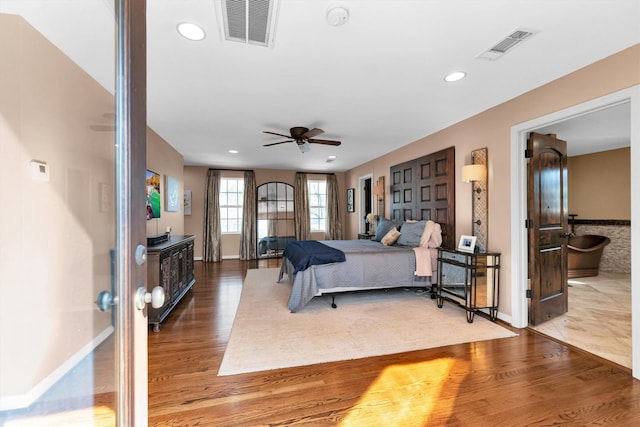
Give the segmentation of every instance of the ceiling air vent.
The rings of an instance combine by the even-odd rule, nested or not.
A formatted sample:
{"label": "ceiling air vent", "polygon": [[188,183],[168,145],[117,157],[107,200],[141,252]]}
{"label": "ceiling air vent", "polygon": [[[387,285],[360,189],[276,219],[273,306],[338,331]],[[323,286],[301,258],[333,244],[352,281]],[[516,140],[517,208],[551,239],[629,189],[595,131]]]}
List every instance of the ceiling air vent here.
{"label": "ceiling air vent", "polygon": [[489,49],[477,56],[478,59],[492,60],[490,61],[496,60],[513,48],[537,33],[537,31],[521,29],[517,29]]}
{"label": "ceiling air vent", "polygon": [[264,46],[269,46],[271,41],[271,36],[273,32],[273,20],[276,0],[222,0],[222,15],[224,19],[225,40]]}

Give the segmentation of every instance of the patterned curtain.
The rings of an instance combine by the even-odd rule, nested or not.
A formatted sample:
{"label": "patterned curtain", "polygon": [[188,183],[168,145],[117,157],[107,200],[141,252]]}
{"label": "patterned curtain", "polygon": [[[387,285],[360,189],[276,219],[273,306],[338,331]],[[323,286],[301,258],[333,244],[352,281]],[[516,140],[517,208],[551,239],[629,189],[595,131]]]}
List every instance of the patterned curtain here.
{"label": "patterned curtain", "polygon": [[295,236],[297,240],[308,240],[310,235],[310,213],[308,192],[307,179],[307,174],[303,173],[297,172],[295,176],[294,195],[295,227]]}
{"label": "patterned curtain", "polygon": [[335,174],[327,175],[327,229],[324,237],[328,240],[342,240],[342,228],[340,214],[339,193],[337,181]]}
{"label": "patterned curtain", "polygon": [[240,260],[247,260],[256,259],[257,249],[257,214],[256,210],[257,192],[256,188],[255,175],[254,171],[244,171],[244,192],[243,215],[243,220],[240,247]]}
{"label": "patterned curtain", "polygon": [[219,214],[220,210],[219,194],[220,188],[220,174],[218,170],[209,169],[207,173],[207,177],[205,203],[204,228],[203,239],[203,262],[217,262],[222,259],[221,246],[221,231]]}

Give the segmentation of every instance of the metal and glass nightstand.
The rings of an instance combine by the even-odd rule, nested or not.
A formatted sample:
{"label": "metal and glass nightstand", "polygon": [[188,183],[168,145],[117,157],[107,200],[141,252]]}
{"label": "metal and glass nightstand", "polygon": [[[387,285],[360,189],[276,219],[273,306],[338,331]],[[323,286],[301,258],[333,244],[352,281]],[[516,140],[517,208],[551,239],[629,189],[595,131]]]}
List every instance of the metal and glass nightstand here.
{"label": "metal and glass nightstand", "polygon": [[358,236],[358,240],[373,240],[375,236],[375,234],[365,233],[359,233]]}
{"label": "metal and glass nightstand", "polygon": [[468,253],[451,249],[438,248],[438,257],[437,306],[442,309],[444,299],[462,306],[466,310],[468,323],[473,323],[475,311],[487,310],[492,321],[496,319],[498,308],[499,286],[500,253],[489,252],[475,253]]}

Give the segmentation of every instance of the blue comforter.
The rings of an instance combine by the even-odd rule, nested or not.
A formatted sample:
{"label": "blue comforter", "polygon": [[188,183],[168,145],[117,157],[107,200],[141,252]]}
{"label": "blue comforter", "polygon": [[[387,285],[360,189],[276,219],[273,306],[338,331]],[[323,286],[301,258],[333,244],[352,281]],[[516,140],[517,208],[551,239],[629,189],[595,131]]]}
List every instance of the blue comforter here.
{"label": "blue comforter", "polygon": [[300,271],[304,271],[312,265],[328,264],[330,263],[343,262],[346,260],[344,252],[340,250],[326,245],[316,240],[299,240],[288,243],[284,250],[283,257],[287,258],[292,264],[294,268],[294,274]]}

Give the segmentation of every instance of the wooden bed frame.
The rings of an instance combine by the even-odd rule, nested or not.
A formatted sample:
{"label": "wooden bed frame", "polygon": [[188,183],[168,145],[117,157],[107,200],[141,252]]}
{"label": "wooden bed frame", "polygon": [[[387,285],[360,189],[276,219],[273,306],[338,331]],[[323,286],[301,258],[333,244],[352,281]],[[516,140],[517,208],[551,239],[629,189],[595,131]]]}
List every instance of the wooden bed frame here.
{"label": "wooden bed frame", "polygon": [[390,216],[392,220],[431,220],[440,224],[442,228],[443,247],[452,249],[456,247],[455,214],[455,148],[452,147],[412,160],[390,167],[390,174],[391,198],[390,203]]}

